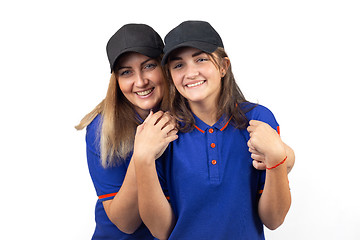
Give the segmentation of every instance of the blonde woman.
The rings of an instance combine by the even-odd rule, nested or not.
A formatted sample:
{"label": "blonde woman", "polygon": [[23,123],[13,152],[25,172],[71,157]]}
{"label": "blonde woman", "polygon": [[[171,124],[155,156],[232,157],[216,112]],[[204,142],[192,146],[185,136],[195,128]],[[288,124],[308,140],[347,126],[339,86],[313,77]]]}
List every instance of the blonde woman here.
{"label": "blonde woman", "polygon": [[[157,124],[168,137],[165,142],[159,143],[162,153],[170,141],[177,139],[176,131],[174,131],[175,124],[170,121],[170,115],[159,110],[166,110],[168,101],[168,86],[160,63],[163,47],[162,39],[152,28],[144,24],[127,24],[120,28],[109,40],[106,48],[111,70],[111,76],[106,98],[91,112],[84,117],[76,128],[79,130],[87,127],[86,140],[89,171],[98,197],[95,212],[96,228],[92,239],[155,239],[143,223],[139,214],[135,170],[132,158],[134,139],[136,129],[151,112],[152,118],[157,118]],[[151,110],[157,111],[154,115]]]}

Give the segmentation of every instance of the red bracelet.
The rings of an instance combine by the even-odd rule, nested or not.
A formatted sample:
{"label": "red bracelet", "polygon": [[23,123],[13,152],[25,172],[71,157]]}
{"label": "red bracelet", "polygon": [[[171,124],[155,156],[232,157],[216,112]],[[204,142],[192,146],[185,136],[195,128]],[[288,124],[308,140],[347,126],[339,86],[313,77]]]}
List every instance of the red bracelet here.
{"label": "red bracelet", "polygon": [[285,159],[276,165],[272,167],[268,168],[266,167],[267,170],[270,170],[275,168],[282,164],[286,161],[287,157],[286,155]]}

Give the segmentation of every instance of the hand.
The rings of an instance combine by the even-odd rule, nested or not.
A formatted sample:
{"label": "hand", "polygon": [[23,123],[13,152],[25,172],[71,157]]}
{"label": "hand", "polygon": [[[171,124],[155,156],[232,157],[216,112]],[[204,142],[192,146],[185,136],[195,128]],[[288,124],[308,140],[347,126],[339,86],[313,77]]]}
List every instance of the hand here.
{"label": "hand", "polygon": [[249,151],[253,154],[250,156],[254,159],[253,163],[254,167],[258,169],[263,169],[265,165],[265,167],[269,167],[273,166],[277,164],[284,159],[286,155],[284,145],[280,137],[276,131],[272,127],[265,123],[260,121],[254,120],[249,121],[250,126],[247,129],[250,134],[250,140],[248,141]]}
{"label": "hand", "polygon": [[156,159],[162,155],[169,143],[177,139],[177,134],[176,123],[173,117],[169,113],[165,113],[161,111],[154,113],[151,111],[150,113],[143,123],[144,124],[139,125],[136,132],[134,146],[134,151],[133,155],[137,157],[136,158],[144,160],[149,160],[151,161]]}
{"label": "hand", "polygon": [[254,168],[258,170],[266,170],[265,157],[264,155],[255,150],[255,149],[251,144],[249,140],[248,144],[249,148],[249,152],[251,153],[251,157],[253,160],[252,165],[253,163]]}

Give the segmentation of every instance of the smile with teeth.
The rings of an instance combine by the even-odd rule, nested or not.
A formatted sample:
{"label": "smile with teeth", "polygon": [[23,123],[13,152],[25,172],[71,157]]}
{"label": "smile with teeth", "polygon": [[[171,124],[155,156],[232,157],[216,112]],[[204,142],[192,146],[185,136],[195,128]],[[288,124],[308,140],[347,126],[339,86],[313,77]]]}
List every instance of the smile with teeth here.
{"label": "smile with teeth", "polygon": [[141,96],[145,96],[151,93],[154,89],[155,88],[153,88],[143,91],[136,92],[137,95]]}
{"label": "smile with teeth", "polygon": [[201,81],[200,81],[196,83],[185,85],[188,87],[194,87],[202,84],[206,81],[203,80]]}

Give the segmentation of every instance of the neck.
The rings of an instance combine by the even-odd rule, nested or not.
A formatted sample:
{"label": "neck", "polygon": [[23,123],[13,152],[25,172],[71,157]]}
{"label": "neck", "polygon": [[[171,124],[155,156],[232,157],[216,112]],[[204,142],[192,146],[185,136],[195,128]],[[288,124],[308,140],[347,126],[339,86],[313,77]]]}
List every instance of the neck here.
{"label": "neck", "polygon": [[208,104],[196,103],[192,102],[194,103],[189,103],[190,108],[193,113],[200,119],[205,123],[210,126],[214,125],[217,121],[217,109],[216,104]]}
{"label": "neck", "polygon": [[156,112],[160,109],[159,108],[158,106],[152,109],[136,109],[136,111],[140,117],[144,120],[146,119],[149,114],[151,110],[155,113]]}

